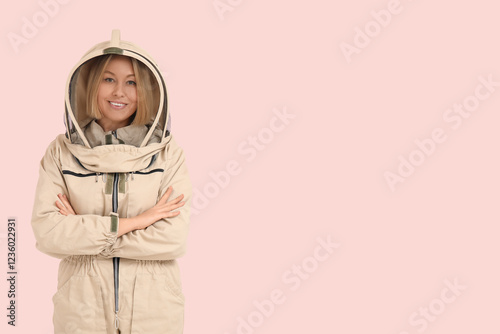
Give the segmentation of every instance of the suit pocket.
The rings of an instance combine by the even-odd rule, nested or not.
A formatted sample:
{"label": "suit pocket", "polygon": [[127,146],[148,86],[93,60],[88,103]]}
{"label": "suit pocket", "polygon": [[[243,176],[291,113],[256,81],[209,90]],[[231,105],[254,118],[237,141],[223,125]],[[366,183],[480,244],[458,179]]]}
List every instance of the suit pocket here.
{"label": "suit pocket", "polygon": [[157,274],[141,273],[136,276],[133,301],[132,330],[132,334],[141,334],[145,333],[152,334],[156,333],[169,334],[182,334],[184,322],[184,297],[181,292],[175,289],[168,280],[167,274]]}
{"label": "suit pocket", "polygon": [[56,293],[53,297],[54,309],[53,321],[55,334],[75,334],[106,333],[106,327],[104,315],[103,303],[101,285],[98,277],[86,276],[72,276]]}
{"label": "suit pocket", "polygon": [[76,213],[81,214],[87,214],[104,215],[110,209],[104,205],[108,202],[106,199],[105,188],[106,184],[104,179],[113,177],[109,175],[103,176],[101,172],[100,174],[89,172],[74,171],[74,169],[66,168],[64,166],[62,171],[68,192],[68,199]]}

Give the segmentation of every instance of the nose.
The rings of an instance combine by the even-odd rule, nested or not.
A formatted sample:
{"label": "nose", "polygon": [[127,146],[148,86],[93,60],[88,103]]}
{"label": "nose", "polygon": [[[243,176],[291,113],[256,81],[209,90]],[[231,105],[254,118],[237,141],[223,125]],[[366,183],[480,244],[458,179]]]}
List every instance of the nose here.
{"label": "nose", "polygon": [[115,86],[114,84],[113,95],[118,96],[124,96],[123,89],[121,84],[116,84]]}

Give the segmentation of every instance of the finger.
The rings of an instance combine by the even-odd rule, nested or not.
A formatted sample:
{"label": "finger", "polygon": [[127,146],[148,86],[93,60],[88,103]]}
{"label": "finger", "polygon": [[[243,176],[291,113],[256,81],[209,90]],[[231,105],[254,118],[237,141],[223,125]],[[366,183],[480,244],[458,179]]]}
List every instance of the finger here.
{"label": "finger", "polygon": [[171,211],[184,205],[186,201],[174,203],[173,201],[159,206],[159,209],[165,211]]}
{"label": "finger", "polygon": [[180,214],[180,211],[176,211],[172,212],[169,212],[164,215],[164,218],[169,218],[174,217]]}
{"label": "finger", "polygon": [[65,209],[63,208],[59,210],[59,214],[60,212],[61,214],[67,216],[71,214]]}
{"label": "finger", "polygon": [[167,201],[168,197],[171,195],[172,191],[173,191],[172,186],[169,186],[166,191],[162,196],[158,202],[159,203],[163,204],[163,203]]}
{"label": "finger", "polygon": [[61,210],[62,210],[66,211],[66,207],[61,202],[57,201],[55,203],[57,207]]}
{"label": "finger", "polygon": [[62,209],[64,209],[63,203],[62,205],[59,201],[56,201],[55,204],[57,207],[57,208]]}
{"label": "finger", "polygon": [[67,208],[71,207],[70,202],[69,204],[69,200],[68,200],[66,195],[59,194],[58,196],[61,201],[65,206]]}
{"label": "finger", "polygon": [[62,214],[67,216],[68,214],[66,210],[63,205],[64,204],[59,203],[61,202],[56,201],[56,205],[59,209],[59,212]]}
{"label": "finger", "polygon": [[64,198],[68,205],[67,204],[67,208],[69,212],[70,213],[74,215],[76,215],[76,213],[72,207],[68,199],[67,198],[67,197],[64,193],[63,197],[64,195]]}
{"label": "finger", "polygon": [[181,202],[180,202],[176,204],[171,205],[171,209],[169,210],[173,210],[181,207],[187,202],[183,201]]}
{"label": "finger", "polygon": [[64,208],[67,213],[67,214],[71,214],[76,215],[76,214],[69,201],[67,198],[67,196],[65,195],[58,194],[58,198],[59,197],[61,201],[64,206]]}
{"label": "finger", "polygon": [[57,195],[62,204],[66,207],[66,202],[67,202],[63,196],[62,194],[59,194]]}
{"label": "finger", "polygon": [[175,204],[179,202],[184,196],[182,193],[181,195],[180,195],[174,199],[166,203],[167,205],[171,204]]}
{"label": "finger", "polygon": [[172,212],[172,211],[181,207],[186,203],[184,202],[179,202],[181,203],[170,205],[166,205],[163,207],[161,209],[162,212]]}

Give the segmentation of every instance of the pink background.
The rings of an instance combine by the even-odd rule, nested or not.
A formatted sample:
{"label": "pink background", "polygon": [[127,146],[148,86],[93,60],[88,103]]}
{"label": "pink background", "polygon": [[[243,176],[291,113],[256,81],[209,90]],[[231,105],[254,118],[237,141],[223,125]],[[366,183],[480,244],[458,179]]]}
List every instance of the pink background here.
{"label": "pink background", "polygon": [[[49,143],[63,130],[64,87],[71,68],[92,45],[110,38],[113,27],[121,29],[122,38],[140,45],[155,58],[166,76],[173,134],[186,153],[194,188],[209,196],[208,204],[193,215],[187,255],[180,260],[186,304],[185,334],[348,333],[406,334],[423,333],[498,333],[500,329],[499,211],[500,167],[499,151],[500,86],[494,88],[456,129],[443,118],[454,104],[473,103],[480,76],[500,82],[500,61],[498,5],[489,0],[457,1],[373,1],[256,1],[220,0],[232,9],[219,16],[211,1],[67,1],[16,51],[7,37],[9,33],[22,34],[23,20],[44,19],[38,0],[10,1],[0,14],[2,25],[2,141],[1,276],[6,276],[6,220],[10,215],[18,218],[18,317],[15,329],[6,325],[7,281],[0,279],[0,333],[52,333],[52,296],[55,292],[58,260],[36,251],[30,220],[39,162]],[[397,173],[401,156],[420,165],[391,191],[383,173]],[[240,174],[230,176],[228,185],[213,187],[212,173],[221,173],[232,160],[240,166]],[[417,140],[427,142],[437,127],[447,139],[437,144],[428,156],[418,152]],[[316,238],[328,238],[341,245],[319,261],[312,257],[318,245]],[[285,109],[295,117],[277,131],[268,130],[276,111]],[[267,304],[267,312],[261,312],[253,302],[271,298],[272,291],[282,293],[281,304]],[[249,137],[257,137],[262,146],[251,161],[238,147],[251,147]],[[347,58],[341,50],[341,45],[363,46]],[[294,264],[309,271],[307,278],[290,272]],[[454,293],[447,288],[446,281],[462,286]],[[372,37],[359,35],[367,28]],[[238,330],[242,319],[249,324]],[[427,319],[418,312],[428,312]]]}

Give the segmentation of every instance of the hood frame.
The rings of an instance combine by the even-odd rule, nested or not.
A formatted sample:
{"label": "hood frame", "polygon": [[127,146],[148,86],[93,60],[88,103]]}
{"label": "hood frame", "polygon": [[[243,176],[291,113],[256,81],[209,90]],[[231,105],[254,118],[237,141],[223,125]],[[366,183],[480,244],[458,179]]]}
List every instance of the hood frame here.
{"label": "hood frame", "polygon": [[161,118],[163,113],[165,113],[165,122],[162,133],[162,143],[170,134],[169,128],[170,122],[170,116],[168,108],[168,102],[165,82],[157,64],[149,54],[133,43],[120,40],[120,29],[113,29],[111,40],[97,44],[87,52],[73,68],[70,73],[66,82],[65,101],[65,114],[64,121],[66,129],[66,136],[71,142],[71,127],[75,128],[83,142],[85,147],[90,149],[91,147],[80,126],[76,118],[71,105],[71,84],[74,76],[80,67],[85,63],[91,59],[103,55],[114,54],[126,56],[137,59],[149,68],[157,81],[159,87],[160,99],[158,109],[154,120],[147,134],[141,143],[140,148],[146,146],[158,123]]}

